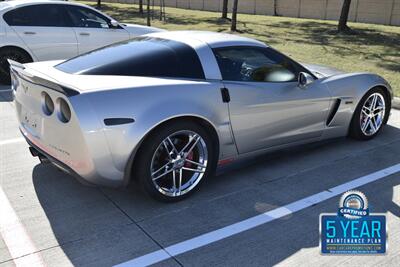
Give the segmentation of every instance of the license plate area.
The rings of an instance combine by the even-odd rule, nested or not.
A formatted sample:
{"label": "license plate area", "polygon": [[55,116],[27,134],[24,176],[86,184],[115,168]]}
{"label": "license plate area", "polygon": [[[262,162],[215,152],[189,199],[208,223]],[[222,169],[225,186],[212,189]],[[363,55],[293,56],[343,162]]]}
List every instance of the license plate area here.
{"label": "license plate area", "polygon": [[21,122],[25,129],[30,132],[30,133],[36,137],[38,137],[38,132],[40,128],[40,117],[36,114],[30,112],[22,108],[21,113]]}

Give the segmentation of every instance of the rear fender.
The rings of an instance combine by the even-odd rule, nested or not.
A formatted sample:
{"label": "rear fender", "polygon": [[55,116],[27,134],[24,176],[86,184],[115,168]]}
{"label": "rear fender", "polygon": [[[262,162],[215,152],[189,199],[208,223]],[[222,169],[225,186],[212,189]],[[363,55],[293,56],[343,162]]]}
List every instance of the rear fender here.
{"label": "rear fender", "polygon": [[[104,132],[116,167],[120,170],[125,170],[128,163],[148,133],[164,122],[168,120],[189,116],[198,118],[208,122],[215,130],[218,136],[220,147],[220,158],[230,157],[236,155],[236,149],[232,137],[227,104],[222,102],[221,96],[219,90],[219,84],[212,83],[200,82],[200,84],[187,86],[176,86],[172,88],[165,87],[147,88],[140,88],[106,91],[91,93],[90,100],[100,121],[103,121]],[[104,125],[104,118],[130,118],[135,121],[131,123],[111,126]]]}

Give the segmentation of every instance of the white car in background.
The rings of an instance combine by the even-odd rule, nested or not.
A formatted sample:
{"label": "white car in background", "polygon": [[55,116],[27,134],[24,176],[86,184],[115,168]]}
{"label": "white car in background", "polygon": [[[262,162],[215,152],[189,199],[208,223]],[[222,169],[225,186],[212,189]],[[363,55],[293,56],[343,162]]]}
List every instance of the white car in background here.
{"label": "white car in background", "polygon": [[98,48],[117,42],[129,39],[139,35],[162,31],[156,28],[130,24],[123,24],[91,7],[74,2],[45,0],[41,1],[33,0],[10,1],[0,2],[0,82],[6,83],[10,82],[8,58],[22,63],[51,60],[67,59]]}

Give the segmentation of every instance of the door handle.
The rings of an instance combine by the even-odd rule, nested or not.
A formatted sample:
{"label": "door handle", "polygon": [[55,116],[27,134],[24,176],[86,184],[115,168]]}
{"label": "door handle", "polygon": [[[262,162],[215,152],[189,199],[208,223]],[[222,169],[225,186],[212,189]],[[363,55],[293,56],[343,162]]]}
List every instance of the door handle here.
{"label": "door handle", "polygon": [[91,34],[86,32],[82,32],[78,35],[84,36],[88,36]]}
{"label": "door handle", "polygon": [[34,35],[37,33],[35,32],[27,31],[23,33],[26,35]]}

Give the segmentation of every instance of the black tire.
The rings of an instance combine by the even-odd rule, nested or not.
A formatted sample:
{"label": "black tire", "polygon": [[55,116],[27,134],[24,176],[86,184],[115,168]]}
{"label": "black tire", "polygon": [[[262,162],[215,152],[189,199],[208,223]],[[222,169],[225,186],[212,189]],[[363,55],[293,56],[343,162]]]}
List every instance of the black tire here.
{"label": "black tire", "polygon": [[[198,190],[201,184],[208,178],[212,176],[216,167],[217,159],[216,150],[213,146],[211,135],[200,125],[190,121],[178,120],[179,121],[174,121],[158,128],[144,141],[138,152],[133,171],[136,181],[139,182],[143,190],[154,199],[165,202],[174,202],[179,201],[191,195]],[[168,196],[158,191],[154,183],[150,172],[153,155],[165,139],[171,135],[181,131],[191,131],[200,135],[206,145],[208,157],[208,162],[204,174],[196,186],[183,195],[177,196]]]}
{"label": "black tire", "polygon": [[33,61],[29,54],[23,50],[18,48],[8,47],[0,49],[0,83],[7,84],[8,86],[11,82],[10,72],[9,65],[7,59],[11,59],[20,63],[28,63]]}
{"label": "black tire", "polygon": [[[382,129],[388,120],[390,113],[391,106],[391,102],[383,88],[376,87],[367,92],[360,101],[356,109],[351,122],[349,132],[349,136],[355,139],[360,140],[369,140],[375,137]],[[371,135],[367,135],[362,131],[361,126],[360,119],[363,105],[371,95],[377,93],[381,94],[385,101],[385,113],[384,117],[383,122],[380,127],[375,133]]]}

